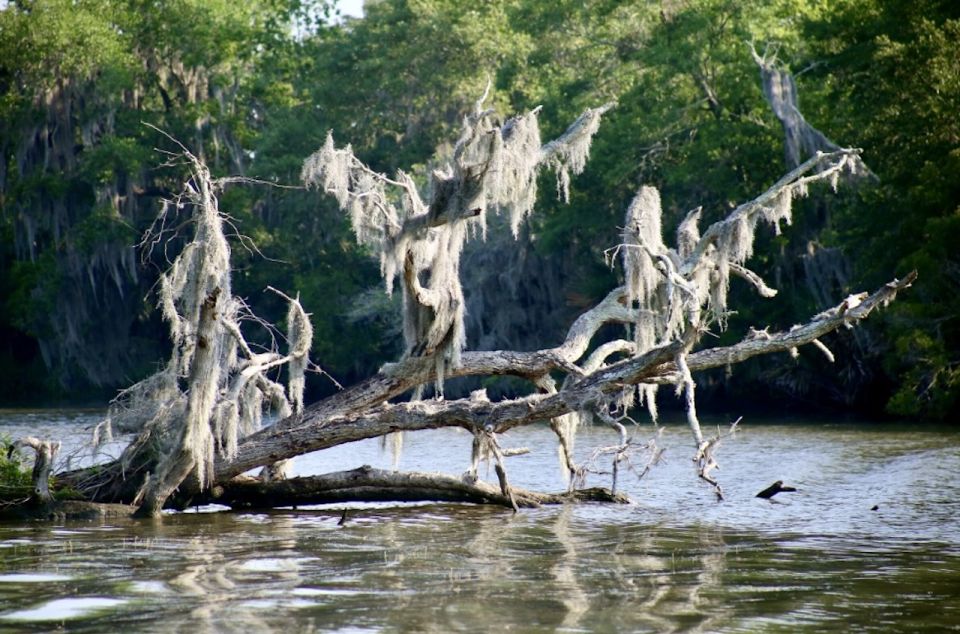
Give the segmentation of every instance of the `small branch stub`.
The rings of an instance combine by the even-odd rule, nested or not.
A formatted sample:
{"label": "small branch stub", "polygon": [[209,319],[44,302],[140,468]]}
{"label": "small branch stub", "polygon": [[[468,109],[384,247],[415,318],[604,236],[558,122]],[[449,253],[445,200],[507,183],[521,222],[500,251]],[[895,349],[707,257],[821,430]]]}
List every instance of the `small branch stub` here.
{"label": "small branch stub", "polygon": [[49,482],[54,460],[62,444],[58,441],[41,440],[35,437],[25,437],[13,443],[13,448],[28,447],[34,450],[36,456],[32,474],[33,487],[35,498],[39,501],[45,503],[52,501],[52,497],[49,487]]}

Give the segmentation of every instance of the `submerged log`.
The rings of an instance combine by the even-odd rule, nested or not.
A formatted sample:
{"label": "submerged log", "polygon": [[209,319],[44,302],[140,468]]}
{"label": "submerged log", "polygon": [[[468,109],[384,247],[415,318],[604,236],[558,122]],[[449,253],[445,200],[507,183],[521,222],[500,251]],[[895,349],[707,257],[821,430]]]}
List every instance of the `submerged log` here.
{"label": "submerged log", "polygon": [[790,486],[785,486],[781,480],[778,480],[771,485],[760,492],[755,496],[756,498],[770,499],[779,493],[784,492],[796,492],[797,488]]}
{"label": "submerged log", "polygon": [[364,466],[357,469],[316,476],[292,478],[287,480],[266,482],[256,478],[242,476],[216,486],[202,495],[177,501],[180,506],[210,503],[216,503],[236,508],[273,508],[287,506],[352,502],[456,502],[497,505],[513,508],[513,499],[519,508],[587,501],[627,504],[631,501],[625,495],[613,493],[603,488],[591,488],[556,494],[542,493],[511,487],[512,497],[503,493],[499,487],[482,481],[470,482],[441,473],[400,472],[383,470]]}

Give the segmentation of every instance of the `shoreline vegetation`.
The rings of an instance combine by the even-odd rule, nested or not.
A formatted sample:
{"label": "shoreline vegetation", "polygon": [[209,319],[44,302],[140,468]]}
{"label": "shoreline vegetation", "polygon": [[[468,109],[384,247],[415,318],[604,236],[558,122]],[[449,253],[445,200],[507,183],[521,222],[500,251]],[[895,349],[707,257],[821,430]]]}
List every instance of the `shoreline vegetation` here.
{"label": "shoreline vegetation", "polygon": [[[801,95],[796,107],[823,138],[855,140],[878,180],[837,196],[793,201],[803,210],[789,232],[759,236],[755,273],[790,294],[769,316],[760,297],[734,286],[737,328],[769,322],[786,328],[850,294],[918,269],[918,289],[865,328],[835,337],[835,362],[805,354],[792,365],[763,360],[707,374],[699,392],[704,399],[743,400],[762,393],[866,413],[952,421],[960,393],[955,252],[957,190],[947,175],[956,172],[960,18],[956,4],[942,0],[842,2],[828,10],[804,0],[750,8],[703,0],[664,9],[641,3],[488,3],[468,14],[450,0],[379,2],[360,19],[330,20],[328,4],[306,0],[259,6],[193,3],[163,10],[122,0],[36,1],[0,11],[0,296],[0,403],[71,403],[96,392],[98,402],[155,370],[170,348],[151,290],[168,263],[158,251],[148,258],[135,246],[162,202],[180,190],[183,165],[158,165],[154,148],[177,151],[162,129],[203,157],[215,177],[243,175],[287,187],[240,186],[229,191],[226,205],[249,239],[236,255],[236,292],[271,323],[281,321],[287,305],[262,290],[268,284],[300,291],[318,333],[311,352],[341,384],[355,384],[402,350],[401,303],[378,292],[378,265],[355,243],[334,199],[319,200],[298,186],[301,162],[331,130],[378,174],[405,168],[422,184],[487,82],[492,82],[490,107],[517,113],[542,106],[540,126],[554,136],[587,106],[617,101],[597,136],[590,168],[572,180],[569,205],[541,196],[536,217],[515,243],[492,236],[485,250],[467,250],[464,283],[466,337],[478,349],[540,349],[562,338],[568,324],[619,280],[600,257],[617,239],[622,210],[644,182],[663,191],[664,226],[671,231],[699,204],[707,222],[770,184],[797,154],[783,143],[800,129],[769,96]],[[307,376],[307,399],[318,400],[337,390],[324,378]],[[749,48],[774,61],[761,85]],[[492,395],[518,395],[517,382],[486,381]],[[496,310],[503,303],[523,303],[523,313]],[[476,382],[448,387],[463,394],[480,386]],[[582,67],[603,69],[583,78]]]}

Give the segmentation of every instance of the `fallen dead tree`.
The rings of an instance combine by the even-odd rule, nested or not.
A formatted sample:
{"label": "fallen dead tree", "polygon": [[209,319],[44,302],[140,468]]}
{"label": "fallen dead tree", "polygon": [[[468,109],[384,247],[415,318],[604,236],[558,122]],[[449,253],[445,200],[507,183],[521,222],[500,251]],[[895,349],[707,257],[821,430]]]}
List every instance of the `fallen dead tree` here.
{"label": "fallen dead tree", "polygon": [[[777,293],[747,266],[759,227],[790,224],[793,199],[808,195],[809,187],[869,173],[856,150],[836,147],[809,156],[766,191],[700,232],[698,208],[680,224],[673,248],[664,243],[659,191],[644,185],[627,210],[621,243],[607,251],[611,262],[620,261],[625,282],[573,323],[565,340],[553,348],[530,352],[467,350],[463,324],[464,296],[459,273],[461,248],[467,239],[484,235],[488,213],[507,214],[514,233],[533,208],[540,171],[555,170],[561,197],[566,196],[570,177],[584,169],[592,137],[611,104],[588,110],[553,142],[541,142],[536,110],[501,122],[480,100],[469,117],[448,162],[430,175],[426,197],[412,177],[400,171],[392,178],[375,172],[330,137],[303,165],[304,183],[334,197],[351,220],[358,242],[379,254],[387,292],[398,285],[403,297],[406,352],[371,378],[310,406],[303,407],[303,372],[309,368],[309,317],[295,299],[289,298],[288,353],[252,351],[240,329],[248,311],[230,291],[229,254],[216,195],[230,180],[212,180],[203,163],[183,148],[191,175],[176,208],[190,208],[194,235],[162,281],[161,302],[175,346],[172,358],[160,372],[122,394],[111,410],[111,422],[137,420],[142,430],[118,460],[92,468],[58,474],[57,481],[95,501],[137,504],[142,515],[157,515],[163,506],[213,501],[240,506],[286,506],[348,500],[458,500],[519,506],[581,498],[586,465],[577,463],[573,450],[578,426],[588,417],[612,428],[616,441],[594,459],[611,460],[614,490],[618,470],[640,454],[649,468],[660,454],[655,441],[639,442],[627,434],[628,411],[644,404],[655,422],[657,387],[671,384],[684,398],[697,473],[722,498],[722,488],[713,476],[718,438],[704,437],[697,414],[693,373],[740,362],[756,355],[790,352],[809,344],[830,355],[821,338],[834,330],[853,326],[912,283],[913,274],[870,293],[857,294],[783,333],[753,330],[734,346],[697,349],[708,328],[726,328],[730,278],[740,278],[766,298]],[[460,427],[474,436],[467,471],[462,477],[389,473],[369,469],[284,481],[282,464],[295,456],[366,438],[439,427]],[[570,490],[555,497],[512,488],[498,435],[514,427],[548,421],[556,435]],[[481,391],[463,399],[444,400],[444,381],[452,377],[510,375],[528,379],[536,393],[491,403]],[[495,466],[499,487],[477,481],[478,464],[485,459]],[[624,325],[624,338],[595,342],[598,331],[606,324]],[[274,382],[267,370],[287,366],[287,386]],[[260,429],[263,414],[280,413],[280,421]],[[258,482],[238,476],[263,466]]]}

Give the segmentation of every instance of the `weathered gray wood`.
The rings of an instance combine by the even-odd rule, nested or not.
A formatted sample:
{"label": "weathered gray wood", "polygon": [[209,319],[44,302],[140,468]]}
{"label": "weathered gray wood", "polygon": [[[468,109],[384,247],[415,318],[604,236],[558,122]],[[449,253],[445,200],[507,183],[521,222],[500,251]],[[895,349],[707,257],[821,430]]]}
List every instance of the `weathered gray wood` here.
{"label": "weathered gray wood", "polygon": [[440,473],[396,472],[364,466],[354,470],[266,483],[257,479],[245,477],[237,478],[215,486],[209,492],[189,500],[190,504],[213,502],[237,508],[269,508],[315,504],[374,501],[426,501],[489,504],[513,508],[513,499],[519,507],[535,507],[540,505],[582,501],[629,503],[628,497],[600,488],[584,489],[568,493],[552,494],[524,490],[511,487],[512,496],[506,495],[497,487],[483,481],[469,482]]}
{"label": "weathered gray wood", "polygon": [[218,371],[216,364],[219,353],[215,346],[218,314],[218,302],[222,289],[218,286],[213,289],[202,304],[197,327],[197,346],[190,372],[189,380],[191,387],[188,396],[186,422],[179,431],[179,439],[174,452],[163,460],[158,471],[148,484],[143,501],[137,513],[141,516],[158,516],[165,502],[198,465],[198,458],[190,436],[197,433],[196,426],[189,422],[202,417],[201,425],[208,425],[207,421],[213,410],[217,382],[209,379],[210,375]]}
{"label": "weathered gray wood", "polygon": [[[604,396],[636,383],[676,383],[677,377],[675,358],[685,343],[680,341],[654,349],[644,355],[615,363],[568,383],[561,391],[553,394],[539,394],[493,403],[468,399],[445,401],[431,400],[391,404],[385,400],[431,378],[431,369],[425,364],[400,362],[357,386],[307,408],[304,415],[291,417],[242,440],[234,460],[217,460],[213,481],[221,484],[244,471],[302,454],[397,431],[409,431],[455,426],[478,432],[489,425],[496,433],[577,411]],[[687,363],[692,373],[736,363],[758,355],[782,352],[807,344],[836,329],[856,323],[877,308],[891,301],[916,278],[914,272],[902,279],[892,281],[864,299],[853,295],[836,307],[814,317],[809,323],[782,333],[774,333],[764,337],[750,337],[733,345],[688,354]],[[579,334],[553,350],[528,353],[491,352],[464,354],[464,365],[457,372],[467,374],[487,372],[524,374],[532,368],[559,368],[563,359],[573,357],[580,349]],[[74,483],[89,477],[89,472],[79,471],[60,476],[65,482]],[[103,474],[119,469],[115,464],[101,467]],[[398,366],[412,369],[410,375],[397,372]],[[583,320],[593,323],[597,314]],[[183,484],[188,491],[193,485],[189,481]],[[590,329],[582,322],[583,332]]]}
{"label": "weathered gray wood", "polygon": [[785,332],[772,334],[767,338],[748,338],[732,346],[703,350],[689,355],[687,361],[690,371],[695,372],[741,362],[754,356],[788,351],[794,348],[813,343],[821,337],[842,327],[852,326],[864,319],[877,308],[884,307],[895,299],[898,292],[910,287],[917,276],[917,272],[913,271],[901,279],[895,279],[871,294],[851,295],[837,306],[817,315],[809,322]]}
{"label": "weathered gray wood", "polygon": [[[602,396],[616,392],[624,386],[644,382],[675,383],[677,379],[676,354],[683,348],[683,342],[674,342],[637,357],[618,362],[572,382],[557,394],[545,395],[540,394],[494,403],[465,399],[449,401],[432,400],[393,404],[384,403],[361,414],[356,412],[324,416],[324,411],[332,411],[320,403],[316,408],[309,408],[301,420],[289,419],[250,436],[240,443],[236,460],[217,462],[216,481],[222,481],[249,469],[275,460],[397,431],[407,431],[455,426],[478,431],[489,425],[498,433],[514,427],[548,419],[582,409]],[[894,280],[864,299],[857,301],[853,295],[835,308],[818,315],[807,324],[782,333],[774,333],[765,338],[749,338],[735,345],[696,352],[687,355],[687,364],[693,372],[740,362],[755,356],[785,351],[810,343],[834,330],[858,322],[875,309],[893,300],[897,292],[908,287],[916,276],[912,273],[901,280]],[[504,355],[498,364],[486,364],[497,353],[485,353],[484,364],[471,367],[475,371],[492,366],[521,373],[525,366],[512,366]],[[382,377],[383,385],[402,385],[402,379]]]}
{"label": "weathered gray wood", "polygon": [[61,446],[59,441],[42,440],[35,437],[26,437],[16,441],[13,447],[29,447],[35,451],[35,460],[32,472],[33,493],[35,500],[44,503],[52,502],[52,496],[49,485],[54,460]]}

